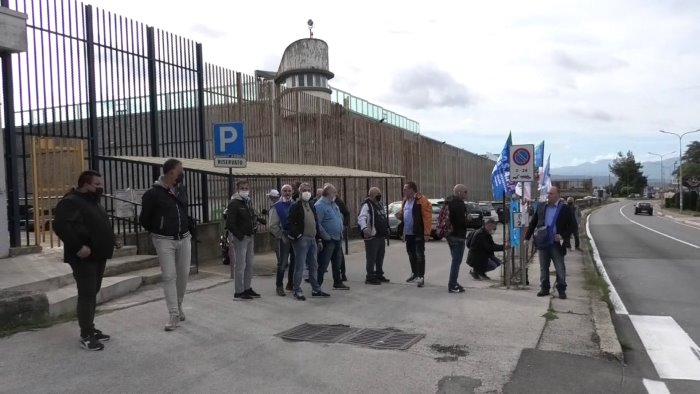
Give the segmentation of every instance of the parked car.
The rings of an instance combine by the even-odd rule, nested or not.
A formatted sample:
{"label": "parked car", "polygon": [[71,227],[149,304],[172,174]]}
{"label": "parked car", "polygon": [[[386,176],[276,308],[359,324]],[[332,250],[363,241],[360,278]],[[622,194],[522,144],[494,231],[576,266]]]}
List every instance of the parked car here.
{"label": "parked car", "polygon": [[399,226],[401,221],[396,218],[396,213],[401,210],[402,202],[398,201],[399,202],[393,202],[389,204],[388,209],[388,217],[390,237],[397,237],[397,238],[401,236],[401,232]]}
{"label": "parked car", "polygon": [[439,212],[444,204],[444,199],[430,199],[432,207],[432,216],[431,237],[435,240],[440,240],[443,238],[437,235],[437,228]]}
{"label": "parked car", "polygon": [[639,202],[635,204],[635,215],[637,215],[643,212],[649,214],[649,215],[653,215],[653,208],[650,202]]}
{"label": "parked car", "polygon": [[483,215],[485,219],[492,218],[496,221],[500,221],[500,219],[496,210],[493,205],[489,202],[484,201],[480,201],[478,204],[482,211],[483,211]]}
{"label": "parked car", "polygon": [[501,201],[491,201],[490,203],[495,209],[497,213],[498,219],[498,221],[502,223],[507,223],[505,215],[506,213],[504,207],[504,203]]}

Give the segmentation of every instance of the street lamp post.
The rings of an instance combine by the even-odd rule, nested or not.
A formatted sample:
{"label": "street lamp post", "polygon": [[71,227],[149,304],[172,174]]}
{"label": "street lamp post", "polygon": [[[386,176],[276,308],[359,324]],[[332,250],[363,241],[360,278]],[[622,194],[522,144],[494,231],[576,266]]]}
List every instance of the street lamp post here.
{"label": "street lamp post", "polygon": [[678,137],[679,141],[679,184],[680,198],[679,203],[680,213],[684,212],[683,211],[683,194],[682,181],[683,183],[682,174],[682,139],[685,135],[693,133],[700,131],[700,129],[696,129],[698,130],[689,131],[682,134],[679,134],[662,130],[658,130],[662,133],[673,135]]}
{"label": "street lamp post", "polygon": [[662,154],[653,153],[651,152],[647,152],[651,155],[658,156],[660,157],[661,177],[661,182],[662,192],[665,185],[665,176],[663,168],[663,157],[667,155],[669,155],[675,153],[675,150],[671,152]]}

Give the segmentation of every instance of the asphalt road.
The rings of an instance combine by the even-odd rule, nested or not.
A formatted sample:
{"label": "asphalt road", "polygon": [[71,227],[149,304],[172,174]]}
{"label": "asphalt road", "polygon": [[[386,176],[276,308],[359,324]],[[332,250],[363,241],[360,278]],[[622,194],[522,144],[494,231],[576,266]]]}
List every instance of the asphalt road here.
{"label": "asphalt road", "polygon": [[[634,215],[634,201],[625,201],[601,208],[591,215],[590,230],[597,246],[606,271],[624,306],[618,309],[614,320],[624,348],[630,374],[664,382],[671,393],[700,393],[700,351],[697,346],[700,341],[700,284],[700,229],[660,216]],[[687,360],[683,364],[677,361],[685,356]]]}

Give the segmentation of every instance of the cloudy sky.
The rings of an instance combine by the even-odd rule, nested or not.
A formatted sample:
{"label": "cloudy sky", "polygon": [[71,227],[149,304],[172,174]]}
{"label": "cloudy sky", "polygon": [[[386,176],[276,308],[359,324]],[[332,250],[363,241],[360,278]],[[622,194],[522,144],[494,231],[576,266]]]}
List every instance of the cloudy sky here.
{"label": "cloudy sky", "polygon": [[478,153],[499,152],[510,129],[515,143],[535,143],[545,140],[554,167],[613,157],[618,150],[632,150],[640,160],[653,159],[647,152],[665,153],[678,149],[678,138],[661,134],[657,130],[682,131],[700,129],[700,1],[617,0],[613,1],[468,1],[458,3],[414,1],[262,1],[98,0],[89,3],[202,42],[206,61],[251,74],[257,69],[277,70],[284,47],[296,39],[308,36],[306,22],[310,17],[315,23],[314,36],[329,42],[330,66],[336,76],[330,84],[420,122],[422,134]]}

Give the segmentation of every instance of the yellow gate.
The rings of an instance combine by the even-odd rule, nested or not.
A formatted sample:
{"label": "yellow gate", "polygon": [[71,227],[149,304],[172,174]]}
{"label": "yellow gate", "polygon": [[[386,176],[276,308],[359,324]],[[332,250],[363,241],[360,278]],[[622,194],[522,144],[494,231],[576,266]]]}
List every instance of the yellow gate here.
{"label": "yellow gate", "polygon": [[53,247],[60,246],[60,240],[53,234],[53,211],[59,200],[74,186],[80,173],[85,170],[85,148],[83,140],[66,138],[32,137],[31,143],[32,179],[35,244]]}

